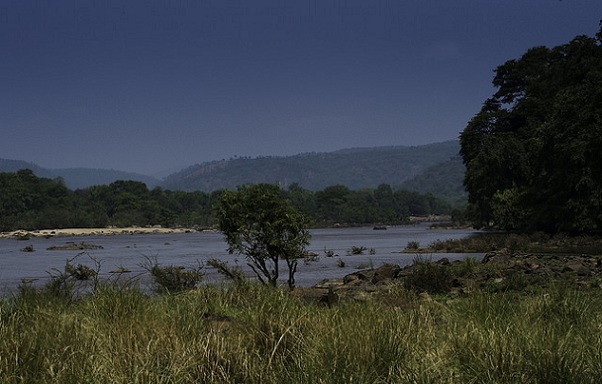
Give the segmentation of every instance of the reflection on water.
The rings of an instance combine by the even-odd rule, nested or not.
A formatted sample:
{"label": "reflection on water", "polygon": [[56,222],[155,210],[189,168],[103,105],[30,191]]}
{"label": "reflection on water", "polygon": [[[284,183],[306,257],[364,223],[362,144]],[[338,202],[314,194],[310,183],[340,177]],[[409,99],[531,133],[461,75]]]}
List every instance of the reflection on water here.
{"label": "reflection on water", "polygon": [[[239,265],[250,272],[242,255],[228,255],[222,234],[213,232],[176,234],[150,234],[138,235],[35,238],[25,241],[9,239],[0,239],[0,291],[12,290],[24,279],[35,280],[38,285],[47,280],[54,269],[62,270],[67,260],[79,255],[74,263],[95,267],[93,259],[101,263],[100,276],[105,278],[113,276],[110,272],[122,268],[131,271],[121,276],[140,276],[143,283],[147,277],[143,265],[148,259],[155,260],[161,265],[180,265],[186,267],[194,267],[212,258],[224,260],[231,266]],[[412,262],[415,255],[398,253],[411,241],[416,241],[425,246],[437,240],[455,239],[465,237],[475,232],[468,230],[430,230],[425,224],[416,226],[400,226],[390,227],[386,230],[374,230],[370,227],[319,229],[312,230],[312,241],[308,250],[319,255],[319,260],[308,264],[300,261],[296,278],[297,286],[311,286],[324,279],[339,278],[360,268],[377,267],[384,263],[395,263],[402,266]],[[47,250],[47,248],[72,242],[79,243],[83,241],[88,244],[100,245],[104,248],[84,251]],[[480,255],[468,254],[426,254],[434,260],[445,257],[451,260]],[[212,268],[206,267],[206,279],[212,281],[221,278]],[[363,255],[346,255],[353,246],[367,248]],[[32,245],[34,252],[25,252],[21,249]],[[339,267],[339,259],[344,261],[345,267]],[[326,257],[326,252],[335,256]],[[282,271],[281,276],[287,275]]]}

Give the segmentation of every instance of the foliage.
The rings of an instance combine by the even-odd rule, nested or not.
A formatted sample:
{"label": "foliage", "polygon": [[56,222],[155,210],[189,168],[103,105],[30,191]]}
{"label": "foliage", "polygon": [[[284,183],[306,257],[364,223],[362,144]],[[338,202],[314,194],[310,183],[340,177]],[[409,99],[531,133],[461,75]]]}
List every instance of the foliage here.
{"label": "foliage", "polygon": [[[219,201],[221,190],[213,193],[173,191],[156,188],[149,190],[142,182],[121,180],[108,185],[102,185],[71,191],[65,187],[60,179],[53,180],[36,177],[29,169],[14,173],[0,173],[0,231],[24,229],[115,226],[120,227],[160,225],[166,227],[178,226],[206,228],[216,226],[217,220],[213,206]],[[373,224],[378,223],[397,224],[404,223],[410,215],[448,214],[451,210],[450,205],[432,196],[401,190],[393,190],[389,184],[381,184],[375,189],[366,188],[356,191],[337,185],[315,192],[304,189],[297,184],[293,184],[281,193],[296,209],[307,217],[316,225],[325,226],[337,224]]]}
{"label": "foliage", "polygon": [[413,261],[413,266],[411,274],[404,279],[404,285],[407,289],[415,291],[419,293],[424,292],[434,294],[448,292],[451,285],[451,274],[448,268],[438,263],[432,262],[419,256],[417,256]]}
{"label": "foliage", "polygon": [[[40,288],[32,286],[33,281],[24,280],[18,289],[21,295],[35,297],[39,298],[44,297],[56,304],[64,305],[69,303],[80,294],[90,288],[86,283],[91,280],[93,288],[97,286],[99,281],[98,277],[101,264],[101,262],[84,252],[81,252],[71,259],[67,259],[63,270],[55,268],[48,272],[50,279]],[[85,255],[93,265],[93,267],[80,263],[75,264],[75,261]]]}
{"label": "foliage", "polygon": [[298,261],[305,253],[305,247],[309,244],[310,235],[307,229],[308,221],[304,215],[297,212],[289,201],[283,198],[283,192],[278,186],[266,184],[241,186],[237,191],[227,191],[223,192],[218,209],[219,228],[223,233],[228,244],[228,253],[237,253],[245,256],[249,265],[262,283],[276,287],[279,276],[279,260],[285,260],[288,270],[288,286],[293,289],[295,282],[294,277]]}
{"label": "foliage", "polygon": [[241,283],[245,281],[244,277],[244,273],[241,267],[239,266],[232,267],[228,266],[227,262],[222,261],[217,259],[210,259],[209,259],[206,264],[216,269],[218,273],[225,277],[225,278],[233,281],[237,283]]}
{"label": "foliage", "polygon": [[65,272],[69,274],[72,277],[77,280],[89,280],[93,279],[97,277],[97,271],[88,266],[81,264],[77,264],[77,266],[74,266],[68,263],[65,268]]}
{"label": "foliage", "polygon": [[154,261],[147,257],[146,262],[142,267],[149,272],[153,281],[156,285],[159,292],[173,293],[177,293],[188,290],[194,289],[202,280],[204,276],[203,267],[199,265],[198,267],[186,270],[186,268],[182,266],[176,266],[172,265],[164,266],[160,266],[155,258]]}
{"label": "foliage", "polygon": [[420,246],[420,243],[417,241],[408,241],[407,245],[406,245],[405,249],[411,251],[415,251],[419,250]]}
{"label": "foliage", "polygon": [[347,252],[348,255],[362,255],[368,248],[364,246],[352,246]]}
{"label": "foliage", "polygon": [[602,230],[602,154],[602,63],[602,41],[579,35],[569,43],[552,48],[536,47],[529,50],[517,60],[510,60],[497,68],[493,83],[497,90],[483,105],[482,109],[468,124],[461,135],[461,154],[467,169],[464,182],[469,194],[469,201],[477,225],[518,230],[556,232],[585,232]]}
{"label": "foliage", "polygon": [[568,254],[581,255],[579,254],[602,255],[602,238],[599,236],[569,236],[565,234],[556,234],[552,235],[539,232],[527,234],[521,234],[501,232],[483,232],[461,239],[439,240],[435,241],[428,245],[426,251],[437,253],[443,252],[460,253],[484,253],[497,250],[505,249],[511,253],[517,251],[535,253]]}
{"label": "foliage", "polygon": [[36,177],[31,170],[21,170],[15,173],[0,173],[0,230],[6,230],[14,228],[45,228],[62,227],[70,222],[70,207],[69,192],[60,180],[53,180]]}

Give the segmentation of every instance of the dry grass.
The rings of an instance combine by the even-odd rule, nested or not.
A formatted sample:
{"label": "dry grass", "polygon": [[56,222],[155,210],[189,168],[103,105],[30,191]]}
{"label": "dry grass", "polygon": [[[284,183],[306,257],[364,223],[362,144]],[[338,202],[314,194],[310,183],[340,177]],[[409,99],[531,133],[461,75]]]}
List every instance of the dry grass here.
{"label": "dry grass", "polygon": [[376,383],[582,383],[598,381],[602,374],[602,296],[599,290],[581,291],[559,287],[544,295],[495,294],[481,292],[462,298],[423,299],[397,286],[387,294],[388,301],[342,302],[331,307],[305,303],[286,291],[245,284],[218,287],[207,286],[175,295],[146,295],[136,288],[125,288],[107,283],[99,285],[92,293],[75,300],[40,291],[26,291],[0,302],[0,383]]}

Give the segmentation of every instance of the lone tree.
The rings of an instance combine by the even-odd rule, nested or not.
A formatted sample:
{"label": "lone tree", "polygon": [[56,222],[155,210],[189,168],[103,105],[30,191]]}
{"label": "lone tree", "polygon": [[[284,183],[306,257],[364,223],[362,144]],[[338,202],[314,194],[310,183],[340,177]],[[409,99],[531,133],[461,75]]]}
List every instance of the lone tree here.
{"label": "lone tree", "polygon": [[586,232],[602,230],[602,23],[596,38],[578,36],[568,43],[553,48],[537,47],[530,49],[517,60],[510,60],[497,68],[493,83],[497,90],[484,104],[481,110],[468,124],[460,136],[462,157],[467,169],[464,180],[476,224],[514,230],[557,232]]}
{"label": "lone tree", "polygon": [[283,192],[277,185],[263,184],[240,186],[237,191],[223,191],[218,208],[218,220],[220,229],[223,233],[228,244],[228,252],[241,254],[246,257],[247,263],[255,273],[262,284],[276,286],[279,275],[279,263],[281,259],[285,261],[288,269],[288,286],[292,289],[295,284],[294,276],[296,272],[298,261],[304,254],[311,237],[307,229],[308,222],[305,216],[295,211],[290,201],[283,198]]}

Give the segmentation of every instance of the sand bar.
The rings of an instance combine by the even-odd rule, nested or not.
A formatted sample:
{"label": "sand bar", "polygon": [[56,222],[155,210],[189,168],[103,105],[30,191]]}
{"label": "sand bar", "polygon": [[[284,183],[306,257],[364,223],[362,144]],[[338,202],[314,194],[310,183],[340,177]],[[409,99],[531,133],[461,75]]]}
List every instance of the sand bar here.
{"label": "sand bar", "polygon": [[162,233],[188,233],[197,232],[197,230],[189,228],[173,228],[151,227],[134,227],[120,228],[109,227],[105,228],[68,228],[60,229],[24,230],[19,230],[8,232],[0,232],[0,238],[6,238],[25,239],[31,237],[51,237],[58,236],[62,237],[73,236],[105,236],[124,235]]}

